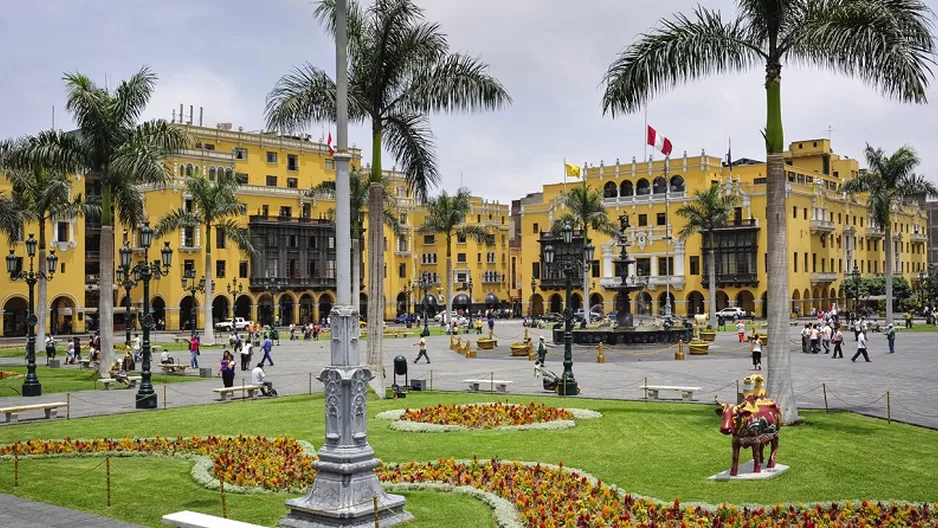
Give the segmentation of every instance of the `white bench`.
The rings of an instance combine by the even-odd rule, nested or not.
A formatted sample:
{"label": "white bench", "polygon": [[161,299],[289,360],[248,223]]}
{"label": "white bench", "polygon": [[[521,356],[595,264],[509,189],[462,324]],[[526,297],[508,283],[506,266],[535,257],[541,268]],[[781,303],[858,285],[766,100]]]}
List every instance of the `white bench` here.
{"label": "white bench", "polygon": [[84,358],[78,361],[79,369],[90,368],[94,365],[94,369],[98,367],[100,363],[99,361],[93,361],[87,358]]}
{"label": "white bench", "polygon": [[161,363],[160,366],[164,373],[165,374],[185,374],[186,369],[190,367],[188,365],[177,363]]}
{"label": "white bench", "polygon": [[262,526],[223,518],[191,511],[182,511],[162,516],[162,524],[179,528],[263,528]]}
{"label": "white bench", "polygon": [[480,392],[480,384],[488,384],[490,388],[493,385],[498,392],[506,393],[508,385],[513,383],[513,381],[505,380],[479,379],[469,379],[461,381],[469,384],[469,390],[473,392]]}
{"label": "white bench", "polygon": [[[104,385],[105,390],[110,390],[112,385],[116,384],[117,380],[113,378],[101,378],[96,381]],[[128,388],[136,387],[138,383],[142,380],[142,376],[128,376]]]}
{"label": "white bench", "polygon": [[650,399],[659,400],[659,392],[668,391],[680,392],[683,401],[692,401],[694,392],[700,390],[700,387],[661,386],[659,385],[643,385],[642,387],[645,392],[645,397]]}
{"label": "white bench", "polygon": [[57,413],[58,408],[69,406],[67,402],[52,402],[50,403],[36,404],[12,407],[0,408],[0,412],[5,415],[6,422],[11,423],[17,422],[19,414],[26,411],[37,410],[43,410],[47,419],[55,418]]}
{"label": "white bench", "polygon": [[247,392],[248,397],[252,399],[256,399],[257,392],[261,390],[263,386],[253,385],[246,385],[242,386],[236,386],[224,388],[219,388],[213,389],[213,392],[218,393],[222,401],[226,401],[234,392],[241,391],[242,393]]}

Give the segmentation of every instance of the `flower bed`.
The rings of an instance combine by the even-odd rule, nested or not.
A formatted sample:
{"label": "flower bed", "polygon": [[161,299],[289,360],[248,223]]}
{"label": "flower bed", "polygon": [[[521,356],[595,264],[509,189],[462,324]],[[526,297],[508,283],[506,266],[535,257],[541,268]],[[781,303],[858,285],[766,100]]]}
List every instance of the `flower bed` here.
{"label": "flower bed", "polygon": [[12,378],[22,376],[23,374],[18,372],[12,371],[0,371],[0,380]]}
{"label": "flower bed", "polygon": [[376,419],[394,420],[391,429],[410,432],[445,432],[477,429],[521,430],[542,429],[561,429],[575,426],[574,419],[584,419],[601,417],[600,413],[583,409],[565,409],[546,406],[542,404],[531,403],[523,405],[506,402],[487,403],[460,405],[441,405],[419,409],[408,409],[387,411],[377,414]]}

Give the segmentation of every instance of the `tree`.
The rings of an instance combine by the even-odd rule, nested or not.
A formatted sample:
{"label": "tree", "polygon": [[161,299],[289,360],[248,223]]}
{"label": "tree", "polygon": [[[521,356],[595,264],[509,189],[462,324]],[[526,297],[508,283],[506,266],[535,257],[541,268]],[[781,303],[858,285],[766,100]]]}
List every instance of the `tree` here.
{"label": "tree", "polygon": [[138,123],[153,92],[158,78],[145,66],[140,71],[121,83],[112,91],[99,87],[87,77],[79,73],[65,74],[63,78],[66,89],[66,106],[78,128],[74,131],[58,135],[57,143],[35,144],[22,155],[27,159],[46,159],[64,172],[82,172],[99,182],[101,187],[100,206],[101,224],[99,298],[98,314],[102,348],[101,375],[106,376],[113,359],[113,298],[115,269],[114,232],[115,220],[133,230],[147,220],[140,185],[146,184],[163,185],[172,175],[172,169],[164,160],[188,144],[190,140],[185,130],[160,119]]}
{"label": "tree", "polygon": [[[643,34],[615,59],[604,76],[603,113],[633,113],[644,107],[648,100],[677,85],[713,74],[743,71],[764,64],[767,120],[764,135],[767,157],[767,239],[773,241],[767,248],[768,302],[768,335],[777,344],[788,340],[788,254],[783,133],[781,107],[781,74],[783,61],[812,64],[856,77],[905,102],[925,103],[936,49],[931,30],[931,11],[923,0],[737,0],[737,18],[725,22],[719,11],[698,7],[692,16],[680,14],[662,21],[655,31]],[[786,346],[776,346],[767,355],[767,391],[781,404],[784,424],[796,423],[798,415],[791,377],[790,358]]]}
{"label": "tree", "polygon": [[[352,300],[356,309],[360,309],[361,259],[361,244],[364,231],[364,217],[369,194],[369,186],[368,175],[358,170],[353,169],[350,173],[350,201],[352,244]],[[402,233],[399,219],[390,207],[394,207],[395,201],[389,193],[385,192],[384,224],[390,228],[396,236]],[[308,190],[306,195],[315,199],[325,198],[335,200],[336,196],[336,185],[334,180],[327,180],[320,183]],[[382,179],[383,185],[387,186],[387,179]],[[334,215],[334,209],[330,209],[330,214]]]}
{"label": "tree", "polygon": [[240,185],[235,175],[225,171],[220,171],[214,182],[204,177],[198,169],[193,174],[185,176],[184,185],[187,193],[191,200],[191,207],[182,206],[163,215],[155,227],[155,235],[160,238],[171,232],[186,228],[197,229],[204,225],[204,270],[205,286],[202,307],[204,318],[204,330],[203,341],[208,344],[214,344],[214,323],[212,315],[213,293],[212,277],[214,269],[212,259],[212,236],[216,228],[220,241],[232,241],[243,254],[252,255],[255,251],[250,236],[248,228],[238,223],[237,218],[242,214],[245,204],[238,199],[237,192]]}
{"label": "tree", "polygon": [[[411,0],[378,0],[364,10],[356,1],[348,1],[348,37],[349,41],[348,102],[350,122],[368,122],[371,128],[372,160],[368,206],[368,226],[382,226],[384,189],[380,183],[383,174],[382,146],[397,160],[409,187],[419,201],[425,200],[439,180],[434,141],[428,118],[428,114],[494,110],[510,104],[510,96],[500,82],[488,74],[488,66],[481,60],[451,51],[446,37],[439,25],[425,20],[423,10]],[[335,121],[336,84],[325,71],[307,63],[281,78],[267,98],[266,117],[268,129],[301,131],[314,122]],[[383,370],[382,344],[384,295],[383,286],[384,230],[372,228],[368,244],[369,256],[368,365],[373,373]],[[317,19],[335,36],[335,0],[322,0],[315,11]],[[384,394],[382,376],[375,376],[372,384],[381,398]]]}
{"label": "tree", "polygon": [[454,235],[462,237],[470,238],[480,243],[490,243],[490,235],[486,229],[478,225],[466,225],[465,220],[471,208],[470,202],[471,196],[468,189],[460,188],[455,195],[450,195],[444,190],[436,197],[429,199],[424,206],[427,213],[423,223],[418,229],[419,233],[426,234],[441,235],[445,237],[446,252],[446,287],[445,312],[448,322],[452,311],[452,291],[453,275],[452,252],[452,239]]}
{"label": "tree", "polygon": [[699,234],[707,240],[710,250],[707,256],[708,285],[709,295],[709,323],[712,328],[717,328],[716,313],[716,278],[717,274],[715,234],[716,230],[727,226],[736,204],[738,200],[736,196],[723,193],[719,185],[715,184],[708,189],[695,192],[693,200],[677,210],[676,214],[684,218],[686,223],[679,232],[680,238],[684,240],[695,234]]}
{"label": "tree", "polygon": [[907,200],[928,197],[938,197],[938,190],[935,185],[922,176],[914,173],[915,169],[921,162],[916,152],[909,146],[903,146],[889,156],[880,148],[874,148],[868,144],[863,151],[869,169],[843,184],[842,190],[850,194],[866,193],[869,213],[876,225],[884,230],[885,267],[886,323],[892,323],[894,310],[893,283],[895,244],[892,232],[892,209]]}
{"label": "tree", "polygon": [[[591,229],[610,236],[618,234],[618,228],[610,219],[604,207],[604,196],[600,190],[588,187],[584,178],[582,185],[575,186],[563,194],[561,199],[565,212],[553,222],[551,230],[558,233],[565,224],[569,224],[573,229],[582,231],[584,248],[589,240],[588,231]],[[589,286],[590,278],[588,273],[584,272],[583,277],[584,305],[584,317],[588,324],[591,307]],[[584,261],[584,265],[590,264]]]}

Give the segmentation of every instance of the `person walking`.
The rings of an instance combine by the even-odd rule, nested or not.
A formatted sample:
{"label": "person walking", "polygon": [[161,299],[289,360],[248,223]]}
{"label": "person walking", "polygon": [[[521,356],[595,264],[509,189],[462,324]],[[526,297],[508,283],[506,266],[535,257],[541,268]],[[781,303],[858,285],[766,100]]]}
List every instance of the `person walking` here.
{"label": "person walking", "polygon": [[249,370],[252,357],[253,346],[249,339],[243,343],[240,350],[241,370],[245,371]]}
{"label": "person walking", "polygon": [[185,341],[189,343],[190,359],[190,368],[199,368],[198,357],[200,354],[200,341],[199,334],[197,333],[192,336],[192,338]]}
{"label": "person walking", "polygon": [[804,327],[801,332],[802,352],[806,354],[809,353],[810,323],[806,323]]}
{"label": "person walking", "polygon": [[832,336],[832,329],[829,322],[825,322],[821,330],[821,340],[822,346],[824,350],[824,354],[829,354]]}
{"label": "person walking", "polygon": [[224,388],[229,388],[233,386],[233,384],[235,373],[234,369],[235,367],[235,362],[234,357],[229,350],[225,349],[223,352],[223,357],[221,361],[221,374],[223,381]]}
{"label": "person walking", "polygon": [[812,324],[809,332],[810,344],[810,350],[812,354],[818,354],[820,349],[819,342],[819,336],[820,334],[817,327],[817,324]]}
{"label": "person walking", "polygon": [[841,330],[839,325],[837,325],[833,333],[832,342],[834,346],[832,359],[843,358],[842,346],[844,338],[843,332]]}
{"label": "person walking", "polygon": [[260,363],[263,364],[265,360],[268,361],[270,366],[274,366],[270,353],[273,345],[272,341],[269,335],[266,335],[262,344],[261,347],[264,353],[262,359]]}
{"label": "person walking", "polygon": [[853,328],[855,336],[855,341],[858,341],[860,332],[862,328],[862,324],[860,319],[854,318]]}
{"label": "person walking", "polygon": [[544,337],[539,335],[538,342],[536,352],[537,358],[536,365],[543,367],[546,361],[547,349]]}
{"label": "person walking", "polygon": [[746,331],[745,322],[740,321],[736,323],[738,338],[738,342],[741,343],[745,342],[746,338],[745,333],[746,335]]}
{"label": "person walking", "polygon": [[427,345],[425,337],[421,337],[419,341],[413,345],[418,346],[419,350],[418,355],[414,361],[416,365],[422,357],[426,359],[428,365],[431,362],[427,352]]}
{"label": "person walking", "polygon": [[889,323],[886,334],[889,350],[889,354],[895,354],[895,345],[896,331],[893,324]]}
{"label": "person walking", "polygon": [[761,360],[763,348],[761,341],[758,336],[754,336],[750,342],[750,355],[752,360],[753,370],[761,370]]}
{"label": "person walking", "polygon": [[852,357],[851,361],[855,362],[858,357],[862,355],[866,362],[870,362],[869,356],[867,350],[867,339],[866,332],[861,330],[858,334],[857,345],[857,350],[856,354]]}

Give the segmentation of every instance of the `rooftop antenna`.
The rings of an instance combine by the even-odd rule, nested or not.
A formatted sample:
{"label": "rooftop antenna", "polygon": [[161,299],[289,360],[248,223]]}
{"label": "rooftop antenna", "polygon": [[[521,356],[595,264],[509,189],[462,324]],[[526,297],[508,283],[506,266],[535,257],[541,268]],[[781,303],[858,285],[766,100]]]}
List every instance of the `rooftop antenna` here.
{"label": "rooftop antenna", "polygon": [[830,140],[832,139],[832,133],[834,129],[833,129],[831,125],[828,125],[827,129],[827,139]]}

